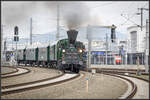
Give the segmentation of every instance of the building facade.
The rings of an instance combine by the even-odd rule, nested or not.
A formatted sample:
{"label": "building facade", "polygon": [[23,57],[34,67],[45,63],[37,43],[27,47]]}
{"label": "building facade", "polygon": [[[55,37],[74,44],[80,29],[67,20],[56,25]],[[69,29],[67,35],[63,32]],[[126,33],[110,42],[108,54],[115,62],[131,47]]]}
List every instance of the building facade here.
{"label": "building facade", "polygon": [[128,47],[127,45],[128,49],[127,47],[128,59],[128,64],[136,64],[136,61],[139,57],[139,64],[144,64],[145,55],[146,39],[146,26],[143,26],[142,29],[142,31],[140,27],[134,26],[129,27],[127,28],[128,36],[128,42],[127,40]]}
{"label": "building facade", "polygon": [[129,44],[128,48],[129,46],[128,51],[130,53],[140,53],[144,52],[146,44],[145,42],[146,34],[146,29],[145,25],[142,29],[142,31],[140,27],[134,26],[130,26],[132,27],[128,27],[127,29],[128,35],[128,40]]}

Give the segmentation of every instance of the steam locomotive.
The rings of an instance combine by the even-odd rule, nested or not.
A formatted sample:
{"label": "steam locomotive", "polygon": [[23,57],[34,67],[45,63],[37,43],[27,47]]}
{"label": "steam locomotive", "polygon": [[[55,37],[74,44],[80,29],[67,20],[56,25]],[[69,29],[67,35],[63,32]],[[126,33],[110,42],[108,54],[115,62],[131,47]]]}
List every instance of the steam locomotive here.
{"label": "steam locomotive", "polygon": [[66,71],[64,70],[69,70],[69,71],[78,73],[80,69],[85,68],[86,63],[86,59],[83,57],[85,54],[85,46],[82,42],[78,41],[76,41],[77,36],[78,32],[79,31],[73,30],[69,30],[68,32],[67,30],[68,39],[63,39],[58,41],[55,45],[39,48],[40,47],[34,48],[29,48],[22,49],[17,51],[17,58],[18,64],[23,64],[28,65],[26,64],[33,66],[39,66],[54,67],[61,70]]}

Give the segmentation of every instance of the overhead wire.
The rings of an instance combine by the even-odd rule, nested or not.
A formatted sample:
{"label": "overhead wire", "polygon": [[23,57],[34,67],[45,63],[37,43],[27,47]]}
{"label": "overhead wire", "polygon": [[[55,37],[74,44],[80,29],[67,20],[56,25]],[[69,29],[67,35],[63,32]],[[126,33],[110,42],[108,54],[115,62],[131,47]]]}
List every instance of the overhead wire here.
{"label": "overhead wire", "polygon": [[[135,16],[137,11],[134,13],[133,14],[131,17],[125,19],[128,19],[123,23],[119,25],[123,25],[129,21],[139,26],[141,26],[137,24],[133,21],[130,19],[133,18]],[[142,6],[142,8],[146,6],[147,6],[148,3],[144,4],[144,6]],[[124,16],[123,16],[124,18],[126,17]],[[122,16],[122,15],[121,14],[121,16]]]}

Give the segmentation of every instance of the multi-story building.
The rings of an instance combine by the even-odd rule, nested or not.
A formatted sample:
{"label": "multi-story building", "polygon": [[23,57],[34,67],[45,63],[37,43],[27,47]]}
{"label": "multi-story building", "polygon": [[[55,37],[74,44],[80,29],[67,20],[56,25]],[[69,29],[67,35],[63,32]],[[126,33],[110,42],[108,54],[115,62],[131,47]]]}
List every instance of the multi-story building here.
{"label": "multi-story building", "polygon": [[146,26],[143,26],[142,29],[142,31],[140,27],[136,26],[132,26],[127,28],[128,34],[128,42],[127,40],[128,46],[127,50],[128,54],[128,60],[131,62],[128,64],[136,64],[136,61],[139,56],[140,64],[144,64],[144,53],[145,55],[144,51],[145,52],[146,43],[145,39],[146,41]]}
{"label": "multi-story building", "polygon": [[145,44],[146,33],[146,29],[145,25],[142,29],[142,31],[140,27],[134,26],[129,27],[127,29],[128,33],[129,47],[128,49],[130,53],[140,53],[144,52],[145,48],[146,44],[145,46],[146,42]]}

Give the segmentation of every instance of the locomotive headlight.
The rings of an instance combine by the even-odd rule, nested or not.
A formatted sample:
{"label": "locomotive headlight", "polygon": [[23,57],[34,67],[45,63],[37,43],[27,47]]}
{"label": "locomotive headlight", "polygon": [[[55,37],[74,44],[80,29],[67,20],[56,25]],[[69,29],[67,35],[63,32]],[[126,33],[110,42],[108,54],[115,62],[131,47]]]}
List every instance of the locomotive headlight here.
{"label": "locomotive headlight", "polygon": [[62,51],[64,54],[65,50],[65,49],[63,49]]}
{"label": "locomotive headlight", "polygon": [[80,49],[79,52],[82,53],[82,49]]}
{"label": "locomotive headlight", "polygon": [[66,64],[66,62],[64,61],[62,61],[62,64]]}
{"label": "locomotive headlight", "polygon": [[83,62],[81,61],[78,62],[80,63],[78,64],[83,65]]}

